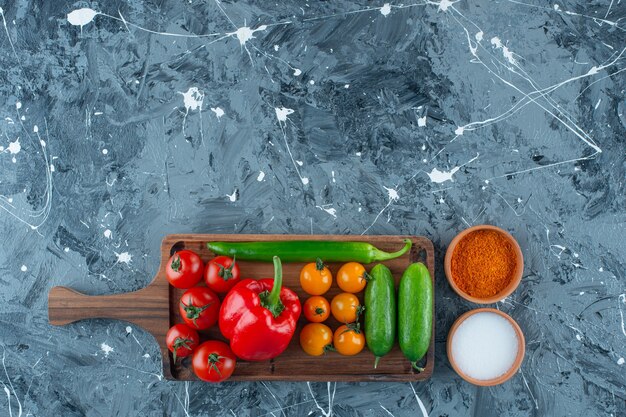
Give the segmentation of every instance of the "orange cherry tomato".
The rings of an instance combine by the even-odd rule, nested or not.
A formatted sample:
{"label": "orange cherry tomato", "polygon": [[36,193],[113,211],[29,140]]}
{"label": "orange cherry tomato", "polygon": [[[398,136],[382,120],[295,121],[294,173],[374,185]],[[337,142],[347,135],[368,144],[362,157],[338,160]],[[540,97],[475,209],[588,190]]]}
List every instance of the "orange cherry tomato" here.
{"label": "orange cherry tomato", "polygon": [[365,338],[363,332],[357,327],[342,325],[334,333],[333,341],[334,347],[338,353],[348,356],[356,355],[362,351],[365,345]]}
{"label": "orange cherry tomato", "polygon": [[341,266],[338,272],[336,278],[338,286],[345,292],[353,293],[357,293],[361,291],[365,288],[367,282],[366,280],[367,274],[363,265],[356,262],[349,262]]}
{"label": "orange cherry tomato", "polygon": [[311,295],[321,295],[327,292],[331,286],[332,282],[332,275],[330,271],[318,257],[317,262],[305,264],[300,273],[300,284],[304,291]]}
{"label": "orange cherry tomato", "polygon": [[342,323],[351,323],[357,320],[357,311],[360,305],[359,299],[353,294],[344,292],[337,295],[331,300],[331,311],[335,319]]}
{"label": "orange cherry tomato", "polygon": [[324,297],[320,296],[312,296],[306,300],[304,304],[303,311],[305,316],[308,321],[316,323],[320,323],[324,321],[329,317],[330,313],[330,304]]}
{"label": "orange cherry tomato", "polygon": [[303,327],[300,333],[300,343],[303,350],[308,354],[312,356],[320,356],[330,349],[332,349],[333,333],[329,327],[320,323],[309,323]]}

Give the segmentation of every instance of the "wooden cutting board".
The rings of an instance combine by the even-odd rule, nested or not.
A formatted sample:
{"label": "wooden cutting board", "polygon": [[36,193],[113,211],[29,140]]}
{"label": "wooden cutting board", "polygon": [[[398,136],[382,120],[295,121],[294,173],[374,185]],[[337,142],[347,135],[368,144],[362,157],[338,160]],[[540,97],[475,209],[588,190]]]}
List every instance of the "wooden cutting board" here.
{"label": "wooden cutting board", "polygon": [[[165,275],[166,262],[174,252],[184,249],[194,250],[206,262],[215,255],[206,248],[205,243],[211,241],[274,241],[309,240],[364,241],[372,244],[382,250],[391,252],[400,249],[403,245],[402,239],[409,238],[414,242],[411,251],[403,256],[383,263],[390,268],[397,284],[403,272],[410,263],[420,261],[426,264],[434,281],[434,249],[431,241],[425,237],[403,236],[292,235],[245,235],[178,234],[166,236],[162,241],[160,267],[153,281],[143,289],[128,293],[98,296],[88,296],[65,287],[53,287],[49,294],[49,322],[54,325],[63,325],[87,318],[108,318],[126,321],[141,327],[152,334],[160,346],[163,359],[163,374],[167,379],[180,380],[197,380],[191,368],[190,357],[174,362],[165,342],[166,333],[172,325],[183,322],[179,314],[179,300],[184,290],[177,289],[169,285]],[[434,325],[429,349],[421,365],[426,369],[420,373],[414,372],[396,344],[392,351],[381,360],[377,369],[373,369],[374,357],[367,349],[355,356],[347,357],[332,351],[320,357],[307,356],[299,346],[299,331],[308,322],[302,315],[291,343],[285,352],[273,360],[261,362],[238,361],[236,369],[230,380],[235,381],[345,381],[349,382],[370,381],[420,381],[431,377],[434,366]],[[238,261],[242,278],[273,278],[273,263]],[[298,293],[302,304],[309,297],[299,286],[299,273],[304,263],[283,263],[284,285]],[[212,329],[200,332],[201,341],[212,339],[223,339],[216,324]],[[329,300],[341,291],[335,282],[325,297]],[[332,316],[325,322],[334,331],[340,324]],[[329,267],[334,277],[342,263],[329,263]],[[365,265],[368,272],[375,264]],[[362,292],[357,295],[362,302],[364,296]]]}

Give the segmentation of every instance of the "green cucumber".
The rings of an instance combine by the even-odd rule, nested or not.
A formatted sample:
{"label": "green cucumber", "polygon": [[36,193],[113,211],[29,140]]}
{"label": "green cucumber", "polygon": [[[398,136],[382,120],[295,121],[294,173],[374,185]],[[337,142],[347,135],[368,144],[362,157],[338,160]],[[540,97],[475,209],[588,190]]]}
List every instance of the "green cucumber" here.
{"label": "green cucumber", "polygon": [[365,336],[368,348],[376,357],[374,368],[376,368],[381,357],[387,354],[393,346],[396,335],[396,297],[394,280],[390,270],[382,264],[378,264],[371,271],[365,291]]}
{"label": "green cucumber", "polygon": [[432,333],[433,299],[433,287],[429,271],[423,263],[413,263],[404,272],[399,285],[398,294],[398,335],[400,348],[415,369],[421,371],[424,369],[417,367],[417,362],[425,355],[428,350]]}

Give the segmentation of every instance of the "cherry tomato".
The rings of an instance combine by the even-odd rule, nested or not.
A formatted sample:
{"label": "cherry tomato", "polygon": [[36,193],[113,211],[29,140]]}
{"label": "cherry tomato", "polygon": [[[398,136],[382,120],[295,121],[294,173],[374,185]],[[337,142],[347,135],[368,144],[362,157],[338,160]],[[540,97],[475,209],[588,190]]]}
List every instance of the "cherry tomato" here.
{"label": "cherry tomato", "polygon": [[304,291],[311,295],[321,295],[327,292],[331,286],[332,282],[332,275],[330,271],[318,257],[317,262],[305,264],[300,273],[300,284]]}
{"label": "cherry tomato", "polygon": [[176,288],[185,289],[195,286],[202,278],[202,276],[204,265],[200,257],[195,252],[188,250],[182,250],[177,252],[168,260],[166,268],[166,276],[170,284]]}
{"label": "cherry tomato", "polygon": [[184,324],[176,324],[169,329],[166,336],[166,344],[168,348],[173,354],[174,361],[176,361],[177,357],[185,357],[190,355],[198,345],[199,341],[199,337],[197,331]]}
{"label": "cherry tomato", "polygon": [[208,262],[205,269],[204,278],[206,284],[209,288],[218,293],[226,293],[235,285],[240,281],[239,265],[232,259],[226,256],[217,256]]}
{"label": "cherry tomato", "polygon": [[329,327],[320,323],[309,323],[303,327],[300,333],[300,344],[303,350],[308,354],[312,356],[319,356],[332,349],[333,333]]}
{"label": "cherry tomato", "polygon": [[195,287],[186,291],[181,298],[179,308],[180,314],[187,325],[195,329],[201,330],[209,328],[217,323],[220,306],[220,302],[218,296],[208,288],[204,287]]}
{"label": "cherry tomato", "polygon": [[347,325],[342,325],[334,332],[333,343],[336,351],[343,355],[350,356],[355,355],[362,351],[365,345],[365,338],[363,333],[357,326]]}
{"label": "cherry tomato", "polygon": [[357,293],[361,291],[365,288],[367,281],[366,282],[367,275],[366,271],[362,264],[355,262],[349,262],[341,266],[338,272],[336,278],[338,286],[345,292],[353,293]]}
{"label": "cherry tomato", "polygon": [[202,343],[195,351],[192,360],[192,364],[194,372],[199,379],[209,382],[220,382],[229,378],[232,374],[235,368],[236,362],[236,358],[229,346],[225,343],[220,341],[213,340]]}
{"label": "cherry tomato", "polygon": [[308,321],[316,323],[320,323],[324,321],[329,317],[330,311],[330,306],[328,301],[324,297],[320,296],[312,296],[306,300],[304,304],[303,311],[305,316]]}
{"label": "cherry tomato", "polygon": [[337,295],[331,300],[331,311],[335,319],[342,323],[351,323],[356,321],[357,311],[360,305],[359,299],[353,294],[344,292]]}

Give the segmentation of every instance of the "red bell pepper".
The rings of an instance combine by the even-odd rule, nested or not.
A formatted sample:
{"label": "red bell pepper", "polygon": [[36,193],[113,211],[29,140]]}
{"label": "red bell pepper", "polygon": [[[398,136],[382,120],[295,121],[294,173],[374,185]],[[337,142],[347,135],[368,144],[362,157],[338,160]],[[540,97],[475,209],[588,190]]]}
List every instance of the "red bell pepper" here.
{"label": "red bell pepper", "polygon": [[273,256],[275,275],[274,279],[263,279],[259,280],[247,279],[243,280],[231,289],[222,302],[219,318],[219,327],[223,336],[230,340],[231,349],[239,358],[250,361],[259,361],[271,359],[282,353],[287,347],[294,333],[301,311],[300,301],[296,293],[289,289],[282,286],[282,267],[279,257]]}

